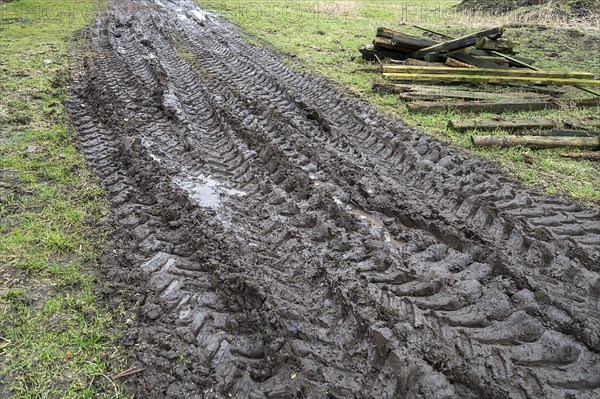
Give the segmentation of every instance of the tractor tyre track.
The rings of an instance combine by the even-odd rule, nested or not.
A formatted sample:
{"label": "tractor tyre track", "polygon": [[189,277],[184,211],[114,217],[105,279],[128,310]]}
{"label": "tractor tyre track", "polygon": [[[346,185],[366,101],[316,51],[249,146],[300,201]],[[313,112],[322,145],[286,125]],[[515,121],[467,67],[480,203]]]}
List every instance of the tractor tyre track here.
{"label": "tractor tyre track", "polygon": [[232,25],[187,0],[111,1],[109,11],[89,28],[95,63],[68,108],[88,162],[102,180],[113,205],[115,221],[121,228],[104,260],[114,287],[106,292],[110,300],[140,311],[131,326],[132,356],[146,370],[127,379],[127,388],[143,397],[331,397],[335,398],[566,397],[596,397],[600,392],[600,281],[599,277],[600,217],[597,211],[542,196],[502,176],[488,163],[467,156],[382,115],[364,102],[349,98],[322,78],[292,70],[265,49],[247,43]]}

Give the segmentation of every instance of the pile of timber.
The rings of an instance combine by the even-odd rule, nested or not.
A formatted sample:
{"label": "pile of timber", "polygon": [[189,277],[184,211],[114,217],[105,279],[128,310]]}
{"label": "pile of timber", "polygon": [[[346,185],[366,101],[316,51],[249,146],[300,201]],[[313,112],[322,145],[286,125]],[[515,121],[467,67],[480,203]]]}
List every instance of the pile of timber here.
{"label": "pile of timber", "polygon": [[[592,73],[544,71],[532,66],[533,60],[518,56],[518,43],[501,37],[504,32],[502,26],[455,38],[429,30],[416,27],[437,35],[444,40],[436,41],[385,28],[378,28],[373,45],[360,47],[363,58],[378,61],[381,65],[382,78],[388,83],[374,83],[373,90],[386,93],[394,93],[400,100],[408,101],[408,111],[416,113],[431,113],[440,111],[481,112],[502,113],[506,111],[535,111],[557,108],[567,105],[574,107],[600,107],[600,95],[588,87],[600,86],[600,82]],[[591,130],[600,128],[600,118],[573,118],[561,121],[539,118],[520,120],[506,120],[497,118],[460,121],[449,121],[448,128],[458,131],[506,131],[512,135],[472,135],[471,140],[475,146],[524,146],[532,148],[574,147],[600,149],[600,132]],[[595,96],[590,98],[565,99],[560,97],[565,91],[555,86],[573,86]],[[383,63],[388,58],[391,63]]]}
{"label": "pile of timber", "polygon": [[[390,83],[384,84],[376,83],[372,88],[377,91],[396,94],[400,100],[421,102],[407,104],[409,112],[426,113],[447,110],[463,112],[478,112],[535,111],[561,107],[566,104],[577,107],[595,107],[599,105],[600,94],[590,89],[600,85],[600,81],[592,73],[578,72],[543,71],[531,65],[533,60],[518,56],[518,43],[501,37],[505,28],[498,27],[455,38],[423,28],[415,27],[443,37],[444,41],[436,41],[404,33],[387,28],[379,28],[372,46],[364,46],[359,49],[365,59],[389,60],[393,63],[381,64],[382,78]],[[596,97],[560,100],[564,91],[556,86],[574,86]]]}
{"label": "pile of timber", "polygon": [[442,41],[442,42],[420,37],[383,27],[379,27],[372,45],[363,46],[359,48],[363,58],[369,60],[386,59],[403,60],[409,65],[428,66],[445,64],[451,66],[473,66],[491,69],[505,69],[511,67],[523,67],[523,63],[532,64],[533,60],[517,56],[518,50],[518,43],[500,38],[504,32],[504,27],[498,27],[478,32],[458,38],[454,38],[422,28],[416,27],[433,33],[450,40]]}

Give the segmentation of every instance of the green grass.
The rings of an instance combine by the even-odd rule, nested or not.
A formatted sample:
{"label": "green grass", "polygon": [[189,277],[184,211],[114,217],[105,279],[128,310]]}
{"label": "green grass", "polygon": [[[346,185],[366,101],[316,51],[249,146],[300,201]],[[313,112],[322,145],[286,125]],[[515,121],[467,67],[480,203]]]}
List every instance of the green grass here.
{"label": "green grass", "polygon": [[[538,186],[549,194],[568,197],[590,205],[597,205],[600,200],[600,175],[597,164],[586,161],[578,161],[560,157],[560,153],[568,150],[528,150],[523,148],[503,149],[473,148],[468,135],[446,129],[448,119],[469,118],[477,116],[441,113],[421,116],[408,113],[405,105],[392,95],[381,95],[371,91],[372,83],[381,80],[380,75],[363,71],[372,65],[362,60],[356,48],[371,42],[378,26],[392,27],[408,33],[422,35],[421,31],[411,26],[415,24],[455,36],[470,33],[483,27],[511,21],[509,16],[502,19],[472,17],[456,14],[452,8],[458,1],[437,2],[428,0],[407,2],[397,1],[342,1],[317,4],[309,1],[262,3],[250,3],[237,0],[222,0],[214,2],[198,1],[201,5],[218,11],[240,26],[253,42],[274,46],[301,63],[289,62],[293,67],[324,75],[345,89],[358,94],[372,103],[382,111],[402,119],[427,134],[495,162],[502,169],[529,186]],[[535,59],[538,67],[556,70],[577,70],[593,72],[600,77],[600,30],[592,25],[587,29],[563,29],[534,25],[508,28],[504,36],[519,41],[522,55]],[[552,110],[533,113],[509,113],[502,115],[507,118],[536,117],[562,118],[576,116],[598,115],[600,109]],[[574,90],[569,96],[588,95]],[[480,27],[471,27],[473,21]]]}
{"label": "green grass", "polygon": [[102,190],[73,146],[70,129],[63,105],[68,93],[65,82],[69,72],[75,65],[75,55],[69,52],[71,39],[77,30],[89,23],[94,16],[95,1],[42,1],[19,0],[0,4],[0,170],[0,397],[29,398],[65,398],[124,397],[110,377],[123,367],[123,356],[118,347],[118,325],[109,311],[100,306],[96,292],[101,288],[98,258],[104,238],[104,227],[109,209]]}

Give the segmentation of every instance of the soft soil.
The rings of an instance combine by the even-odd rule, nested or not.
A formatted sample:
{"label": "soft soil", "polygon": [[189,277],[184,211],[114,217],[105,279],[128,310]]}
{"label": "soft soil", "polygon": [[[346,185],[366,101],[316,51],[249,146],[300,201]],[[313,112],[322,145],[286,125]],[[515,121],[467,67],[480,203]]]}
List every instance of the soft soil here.
{"label": "soft soil", "polygon": [[202,11],[192,0],[136,1],[115,0],[89,32],[96,59],[69,110],[88,162],[102,180],[113,204],[115,223],[120,227],[103,258],[112,287],[105,289],[106,300],[129,313],[127,342],[133,365],[142,370],[124,379],[124,388],[140,397],[365,398],[597,397],[600,393],[600,267],[600,213],[546,197],[502,176],[487,162],[469,157],[375,111],[371,106],[337,91],[323,78],[291,70],[269,51],[246,42],[227,21]]}

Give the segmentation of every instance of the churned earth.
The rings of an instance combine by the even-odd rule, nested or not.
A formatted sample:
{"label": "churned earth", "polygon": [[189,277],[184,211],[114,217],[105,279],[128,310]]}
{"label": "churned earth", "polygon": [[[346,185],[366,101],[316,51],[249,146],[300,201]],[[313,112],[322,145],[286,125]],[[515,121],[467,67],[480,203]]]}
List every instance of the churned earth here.
{"label": "churned earth", "polygon": [[130,346],[131,364],[143,370],[124,379],[125,389],[141,398],[293,398],[411,398],[598,397],[600,393],[600,216],[597,210],[586,209],[521,188],[485,161],[468,156],[377,112],[368,104],[341,92],[323,78],[289,69],[279,57],[242,39],[235,27],[218,16],[200,9],[192,0],[115,0],[89,30],[93,59],[68,108],[84,155],[108,191],[118,229],[103,258],[112,287],[105,290],[106,299],[117,308],[134,313],[124,343]]}

